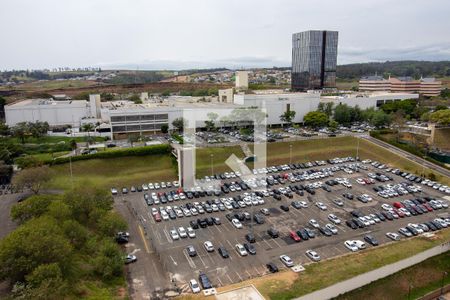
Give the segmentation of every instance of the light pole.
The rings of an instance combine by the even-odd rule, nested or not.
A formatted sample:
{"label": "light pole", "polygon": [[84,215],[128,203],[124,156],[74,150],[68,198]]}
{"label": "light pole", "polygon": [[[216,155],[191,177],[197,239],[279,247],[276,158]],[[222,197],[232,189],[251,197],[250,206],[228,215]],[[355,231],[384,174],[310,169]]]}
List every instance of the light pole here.
{"label": "light pole", "polygon": [[409,284],[408,291],[408,295],[407,299],[410,300],[411,291],[413,287],[413,286],[410,282]]}
{"label": "light pole", "polygon": [[211,163],[211,175],[212,177],[214,173],[213,166],[213,160],[214,154],[211,153],[210,155]]}
{"label": "light pole", "polygon": [[69,153],[69,164],[70,170],[71,182],[71,186],[73,190],[73,176],[72,163],[71,156]]}
{"label": "light pole", "polygon": [[290,151],[290,164],[292,164],[292,144],[289,145]]}
{"label": "light pole", "polygon": [[442,296],[443,294],[444,284],[444,280],[445,278],[448,274],[445,270],[442,274],[441,287],[440,295]]}
{"label": "light pole", "polygon": [[359,159],[359,146],[360,138],[361,137],[357,136],[357,159]]}

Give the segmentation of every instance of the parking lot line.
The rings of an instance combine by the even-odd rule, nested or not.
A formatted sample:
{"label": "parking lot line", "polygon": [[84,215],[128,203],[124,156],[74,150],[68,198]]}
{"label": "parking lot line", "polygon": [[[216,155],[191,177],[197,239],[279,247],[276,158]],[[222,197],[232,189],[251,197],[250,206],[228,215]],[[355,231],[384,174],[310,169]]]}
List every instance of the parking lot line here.
{"label": "parking lot line", "polygon": [[198,255],[198,256],[200,259],[204,267],[204,268],[208,268],[209,267],[205,264],[204,260],[203,260],[201,255]]}
{"label": "parking lot line", "polygon": [[184,248],[183,253],[185,256],[191,268],[195,269],[197,268],[194,262],[190,256],[188,255],[186,250]]}
{"label": "parking lot line", "polygon": [[163,231],[166,237],[168,242],[170,243],[174,243],[173,242],[170,236],[168,231],[167,230],[165,226],[163,230]]}
{"label": "parking lot line", "polygon": [[228,273],[226,274],[231,284],[232,282],[233,284],[233,281]]}
{"label": "parking lot line", "polygon": [[237,272],[235,272],[238,276],[241,282],[242,280],[243,282],[243,279],[239,273]]}

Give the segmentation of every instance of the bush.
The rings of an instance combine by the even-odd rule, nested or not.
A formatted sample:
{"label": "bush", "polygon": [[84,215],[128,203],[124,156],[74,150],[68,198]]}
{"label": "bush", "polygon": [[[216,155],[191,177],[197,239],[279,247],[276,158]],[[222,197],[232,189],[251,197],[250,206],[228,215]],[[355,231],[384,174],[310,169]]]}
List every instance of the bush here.
{"label": "bush", "polygon": [[[75,161],[92,159],[101,158],[113,158],[131,156],[141,156],[159,154],[166,154],[170,152],[170,146],[166,144],[161,145],[157,145],[140,147],[124,149],[120,149],[107,151],[98,152],[93,154],[89,154],[76,156],[72,156],[70,160]],[[71,157],[60,157],[53,160],[52,164],[59,164],[68,163]]]}

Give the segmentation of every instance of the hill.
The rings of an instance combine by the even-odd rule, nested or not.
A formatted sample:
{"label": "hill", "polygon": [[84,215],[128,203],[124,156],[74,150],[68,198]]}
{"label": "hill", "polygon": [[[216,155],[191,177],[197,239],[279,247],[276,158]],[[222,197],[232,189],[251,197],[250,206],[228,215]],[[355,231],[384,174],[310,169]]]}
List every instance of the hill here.
{"label": "hill", "polygon": [[450,61],[388,61],[384,62],[377,62],[361,63],[342,65],[337,65],[337,77],[341,79],[359,79],[361,76],[378,74],[386,77],[390,75],[393,76],[411,76],[418,79],[422,76],[425,77],[443,77],[450,76]]}

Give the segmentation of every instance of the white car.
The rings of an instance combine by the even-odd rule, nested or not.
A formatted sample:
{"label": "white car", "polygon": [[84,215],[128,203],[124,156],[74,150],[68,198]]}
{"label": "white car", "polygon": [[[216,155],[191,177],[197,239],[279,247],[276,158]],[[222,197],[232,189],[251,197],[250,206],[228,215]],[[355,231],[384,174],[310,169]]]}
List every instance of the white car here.
{"label": "white car", "polygon": [[111,188],[111,191],[112,195],[117,195],[118,194],[118,190],[115,188]]}
{"label": "white car", "polygon": [[320,261],[321,259],[320,255],[315,251],[313,250],[307,250],[306,253],[307,256],[312,260],[316,262]]}
{"label": "white car", "polygon": [[387,232],[386,235],[389,238],[395,241],[399,241],[400,239],[400,235],[399,235],[396,233],[391,232]]}
{"label": "white car", "polygon": [[292,260],[289,256],[285,255],[281,255],[280,258],[280,259],[283,263],[284,264],[288,267],[292,267],[294,264]]}
{"label": "white car", "polygon": [[366,244],[363,241],[359,240],[353,240],[354,243],[358,248],[359,249],[361,250],[366,248]]}
{"label": "white car", "polygon": [[320,202],[316,202],[315,204],[319,209],[323,210],[327,210],[327,207],[324,203]]}
{"label": "white car", "polygon": [[311,219],[309,222],[309,224],[315,228],[319,228],[320,226],[318,222],[314,219]]}
{"label": "white car", "polygon": [[190,238],[194,238],[196,237],[196,233],[195,232],[191,227],[187,227],[187,234],[189,237]]}
{"label": "white car", "polygon": [[338,229],[332,224],[329,223],[324,226],[328,229],[332,232],[332,234],[336,234],[338,233]]}
{"label": "white car", "polygon": [[178,229],[178,233],[181,238],[186,238],[188,236],[185,228],[183,227],[179,227]]}
{"label": "white car", "polygon": [[355,180],[358,181],[356,182],[362,185],[365,185],[366,184],[364,180],[360,178],[359,178]]}
{"label": "white car", "polygon": [[239,229],[243,228],[242,223],[237,219],[233,218],[232,220],[232,224],[238,229]]}
{"label": "white car", "polygon": [[235,247],[238,253],[242,256],[247,256],[248,254],[248,253],[242,244],[236,244]]}
{"label": "white car", "polygon": [[301,207],[304,208],[308,208],[308,203],[305,201],[301,201],[299,202]]}
{"label": "white car", "polygon": [[201,289],[199,285],[195,279],[191,279],[189,282],[189,285],[193,293],[198,293],[202,290]]}
{"label": "white car", "polygon": [[329,214],[328,217],[328,219],[334,223],[335,224],[340,224],[341,222],[341,221],[337,216],[333,214]]}
{"label": "white car", "polygon": [[170,235],[172,239],[172,240],[176,241],[174,240],[179,240],[180,237],[178,233],[175,229],[171,229],[173,230],[170,230]]}
{"label": "white car", "polygon": [[393,210],[393,207],[391,205],[387,204],[383,203],[385,204],[382,204],[381,206],[385,211],[389,211]]}
{"label": "white car", "polygon": [[204,244],[204,246],[207,252],[212,252],[214,251],[214,247],[211,241],[205,241]]}
{"label": "white car", "polygon": [[359,250],[358,246],[354,243],[356,242],[352,240],[348,240],[344,242],[345,247],[350,250],[350,251],[355,252]]}

